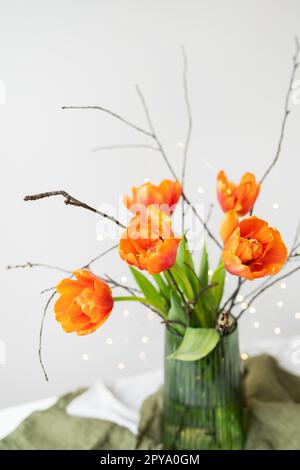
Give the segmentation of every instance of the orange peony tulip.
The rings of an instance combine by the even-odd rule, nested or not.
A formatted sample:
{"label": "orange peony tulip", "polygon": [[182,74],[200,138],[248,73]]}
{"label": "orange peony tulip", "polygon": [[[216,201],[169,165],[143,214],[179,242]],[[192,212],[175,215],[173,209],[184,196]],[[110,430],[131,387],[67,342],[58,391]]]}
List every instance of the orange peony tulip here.
{"label": "orange peony tulip", "polygon": [[64,331],[68,333],[75,332],[80,336],[86,335],[92,333],[101,326],[111,313],[113,306],[113,301],[110,287],[91,272],[87,270],[80,269],[74,272],[76,279],[64,279],[57,285],[56,290],[61,295],[55,304],[54,308],[56,319],[61,325]]}
{"label": "orange peony tulip", "polygon": [[232,210],[227,213],[221,226],[220,233],[224,244],[223,255],[223,260],[226,270],[232,274],[251,280],[270,275],[274,275],[278,273],[286,261],[288,253],[285,245],[278,230],[274,228],[269,227],[266,222],[254,216],[249,217],[239,222],[238,217],[236,212]]}
{"label": "orange peony tulip", "polygon": [[241,179],[240,183],[237,185],[232,182],[229,182],[223,170],[218,173],[217,180],[217,196],[220,204],[224,212],[231,210],[235,210],[240,216],[246,215],[253,207],[260,191],[260,184],[256,182],[255,176],[250,173],[245,173]]}
{"label": "orange peony tulip", "polygon": [[144,184],[139,187],[132,187],[132,197],[124,196],[124,201],[126,208],[135,214],[140,211],[140,206],[147,207],[152,204],[156,204],[159,205],[159,209],[169,215],[173,213],[175,209],[182,192],[180,183],[178,181],[164,180],[157,186],[154,185],[149,182]]}
{"label": "orange peony tulip", "polygon": [[146,270],[151,274],[156,274],[172,267],[176,260],[177,251],[180,238],[174,236],[171,227],[171,220],[166,214],[157,209],[156,205],[150,205],[142,212],[132,218],[127,228],[121,237],[119,244],[119,253],[121,258],[129,264],[142,270]]}

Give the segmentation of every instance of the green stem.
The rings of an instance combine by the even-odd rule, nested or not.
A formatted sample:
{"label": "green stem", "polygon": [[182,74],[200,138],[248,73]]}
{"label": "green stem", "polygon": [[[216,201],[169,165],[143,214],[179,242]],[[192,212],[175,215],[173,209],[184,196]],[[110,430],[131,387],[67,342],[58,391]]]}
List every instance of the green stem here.
{"label": "green stem", "polygon": [[139,297],[133,296],[115,296],[117,297],[113,297],[113,301],[117,302],[120,301],[136,301],[147,304],[152,305],[147,299]]}
{"label": "green stem", "polygon": [[135,296],[117,296],[112,298],[114,302],[125,301],[134,301],[142,303],[142,304],[147,306],[164,320],[166,319],[166,314],[165,316],[164,312],[158,310],[156,306],[150,301],[145,298],[143,298]]}

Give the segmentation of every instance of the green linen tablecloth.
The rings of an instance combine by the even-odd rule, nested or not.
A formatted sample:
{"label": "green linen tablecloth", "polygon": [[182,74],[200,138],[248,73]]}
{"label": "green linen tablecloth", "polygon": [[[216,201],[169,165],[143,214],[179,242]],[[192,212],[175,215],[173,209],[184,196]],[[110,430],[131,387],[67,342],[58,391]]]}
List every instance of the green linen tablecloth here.
{"label": "green linen tablecloth", "polygon": [[[129,430],[114,423],[98,419],[82,418],[68,415],[65,410],[69,402],[84,390],[79,391],[63,396],[48,410],[35,412],[21,423],[16,430],[0,442],[0,450],[28,449],[41,450],[53,449],[114,450],[125,450],[137,449],[152,450],[163,449],[161,442],[162,390],[160,390],[145,401],[142,407],[138,435],[134,436]],[[266,355],[249,358],[245,363],[245,371],[243,377],[244,398],[246,407],[247,438],[245,448],[262,450],[271,449],[300,449],[300,377],[295,376],[280,368],[274,358]]]}

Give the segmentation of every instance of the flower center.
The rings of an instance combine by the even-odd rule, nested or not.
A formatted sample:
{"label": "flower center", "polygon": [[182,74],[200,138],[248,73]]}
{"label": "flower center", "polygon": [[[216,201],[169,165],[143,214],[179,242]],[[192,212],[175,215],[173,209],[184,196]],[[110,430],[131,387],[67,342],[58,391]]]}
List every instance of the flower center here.
{"label": "flower center", "polygon": [[261,257],[263,252],[263,248],[262,244],[255,239],[250,239],[242,238],[240,241],[236,254],[240,259],[243,264],[248,264],[254,261],[256,261]]}

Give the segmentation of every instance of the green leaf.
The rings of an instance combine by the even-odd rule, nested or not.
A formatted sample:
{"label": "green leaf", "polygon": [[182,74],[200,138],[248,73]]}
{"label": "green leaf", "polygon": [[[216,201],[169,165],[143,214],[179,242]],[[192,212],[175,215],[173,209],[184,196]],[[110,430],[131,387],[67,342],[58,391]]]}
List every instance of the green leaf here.
{"label": "green leaf", "polygon": [[167,306],[164,299],[149,280],[140,272],[132,267],[129,268],[136,282],[144,294],[147,300],[149,300],[154,307],[158,309],[161,313],[165,314],[167,310]]}
{"label": "green leaf", "polygon": [[187,328],[182,342],[179,347],[175,352],[168,356],[168,359],[174,359],[184,361],[195,361],[200,359],[208,355],[216,346],[220,339],[218,332],[213,328],[206,329],[204,328],[191,328]]}
{"label": "green leaf", "polygon": [[186,298],[190,300],[194,298],[194,291],[192,287],[188,276],[186,270],[181,268],[176,264],[170,269],[170,271],[179,287],[180,287]]}
{"label": "green leaf", "polygon": [[208,269],[209,271],[208,255],[206,245],[204,242],[202,253],[200,264],[199,275],[199,281],[201,286],[204,287],[207,285],[208,285]]}
{"label": "green leaf", "polygon": [[210,320],[209,314],[205,307],[205,304],[203,300],[202,301],[202,296],[200,296],[194,308],[194,314],[192,318],[194,321],[192,322],[192,326],[208,327],[212,326]]}
{"label": "green leaf", "polygon": [[178,248],[176,261],[178,265],[183,266],[189,265],[193,270],[195,269],[193,260],[186,241],[185,237],[183,237],[180,242]]}
{"label": "green leaf", "polygon": [[195,296],[199,292],[200,286],[199,281],[197,275],[195,271],[194,263],[185,238],[183,237],[180,242],[177,254],[176,262],[176,266],[180,268],[182,272],[184,272],[193,290]]}
{"label": "green leaf", "polygon": [[169,303],[170,301],[170,291],[168,286],[164,281],[161,275],[162,274],[155,274],[151,276],[154,278],[154,279],[159,288],[160,292]]}
{"label": "green leaf", "polygon": [[[178,321],[182,323],[186,324],[186,318],[183,307],[181,305],[175,292],[174,291],[170,291],[171,302],[171,306],[168,315],[168,320],[174,321]],[[171,324],[172,328],[174,328],[178,333],[183,334],[186,328],[182,325],[174,323],[175,324]]]}
{"label": "green leaf", "polygon": [[209,290],[211,290],[214,297],[215,308],[218,310],[223,296],[225,279],[226,272],[222,261],[221,261],[218,267],[214,272],[211,278],[211,284],[217,283],[218,284],[214,287]]}

